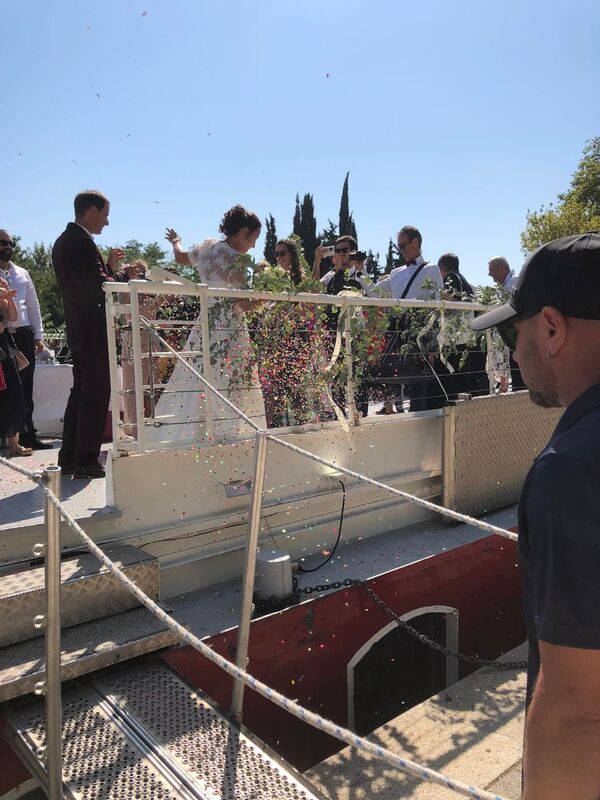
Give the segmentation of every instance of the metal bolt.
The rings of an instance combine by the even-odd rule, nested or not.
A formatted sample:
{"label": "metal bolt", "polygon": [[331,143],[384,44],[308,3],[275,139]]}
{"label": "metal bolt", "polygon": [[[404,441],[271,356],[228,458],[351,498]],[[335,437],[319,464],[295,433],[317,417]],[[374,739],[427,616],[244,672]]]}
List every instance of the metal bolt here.
{"label": "metal bolt", "polygon": [[34,694],[39,696],[44,695],[45,695],[46,691],[46,682],[44,681],[39,681],[34,684]]}
{"label": "metal bolt", "polygon": [[35,558],[43,557],[46,552],[46,547],[45,543],[35,543],[32,548],[32,553]]}
{"label": "metal bolt", "polygon": [[34,628],[38,630],[45,628],[46,624],[46,615],[42,614],[34,616],[33,621]]}

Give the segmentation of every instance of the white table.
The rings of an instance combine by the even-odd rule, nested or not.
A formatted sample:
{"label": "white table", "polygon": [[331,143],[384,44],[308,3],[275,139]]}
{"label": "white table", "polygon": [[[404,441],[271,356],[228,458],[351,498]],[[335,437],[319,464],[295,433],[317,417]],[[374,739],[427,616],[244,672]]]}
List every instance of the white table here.
{"label": "white table", "polygon": [[34,390],[33,394],[34,404],[34,423],[40,435],[45,436],[61,436],[63,428],[63,418],[68,398],[73,382],[73,366],[66,364],[49,364],[37,363],[34,376]]}

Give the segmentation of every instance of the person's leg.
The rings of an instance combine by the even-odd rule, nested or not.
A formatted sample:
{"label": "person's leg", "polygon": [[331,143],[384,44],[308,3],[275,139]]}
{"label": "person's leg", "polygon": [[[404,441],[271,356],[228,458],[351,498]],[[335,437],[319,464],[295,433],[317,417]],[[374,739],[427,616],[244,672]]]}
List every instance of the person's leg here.
{"label": "person's leg", "polygon": [[81,398],[81,371],[80,367],[81,359],[81,354],[77,351],[72,351],[73,371],[73,385],[71,389],[64,414],[62,444],[58,456],[58,465],[62,467],[63,471],[68,470],[72,471],[74,461],[79,411]]}
{"label": "person's leg", "polygon": [[77,419],[76,440],[74,450],[74,464],[81,467],[97,465],[104,433],[110,400],[110,378],[107,346],[102,346],[81,354],[80,365],[80,399]]}
{"label": "person's leg", "polygon": [[36,431],[33,422],[33,386],[35,366],[35,347],[32,329],[28,327],[21,327],[14,331],[14,339],[18,348],[27,359],[29,363],[27,367],[20,371],[20,375],[25,401],[25,418],[20,438],[22,445],[28,445],[28,439],[35,439]]}

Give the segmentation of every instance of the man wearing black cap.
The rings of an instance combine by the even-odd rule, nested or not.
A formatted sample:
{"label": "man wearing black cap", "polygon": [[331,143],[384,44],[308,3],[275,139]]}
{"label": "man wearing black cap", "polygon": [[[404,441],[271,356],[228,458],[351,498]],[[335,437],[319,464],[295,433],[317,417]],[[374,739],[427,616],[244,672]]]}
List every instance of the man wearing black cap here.
{"label": "man wearing black cap", "polygon": [[600,795],[600,583],[600,234],[590,233],[562,238],[544,245],[529,257],[518,279],[516,290],[510,302],[472,321],[475,331],[497,326],[504,341],[514,352],[533,402],[544,407],[567,407],[547,446],[536,459],[526,479],[519,504],[519,548],[523,579],[524,609],[529,638],[529,661],[523,771],[524,800],[576,798],[580,800],[596,800]]}

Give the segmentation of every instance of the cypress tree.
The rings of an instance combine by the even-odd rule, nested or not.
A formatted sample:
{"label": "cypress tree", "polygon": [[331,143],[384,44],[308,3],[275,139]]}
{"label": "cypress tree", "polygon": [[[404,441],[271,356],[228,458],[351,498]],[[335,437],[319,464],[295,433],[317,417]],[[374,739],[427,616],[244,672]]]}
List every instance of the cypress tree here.
{"label": "cypress tree", "polygon": [[389,274],[395,266],[394,259],[394,252],[392,239],[390,237],[389,241],[388,250],[386,256],[385,274]]}
{"label": "cypress tree", "polygon": [[315,250],[319,243],[317,238],[316,227],[316,217],[315,219],[313,196],[307,193],[304,196],[300,211],[301,220],[300,225],[300,237],[302,241],[305,257],[309,265],[313,263]]}
{"label": "cypress tree", "polygon": [[345,235],[352,235],[351,226],[352,221],[349,209],[349,171],[346,175],[343,186],[340,204],[339,219],[339,223],[338,228],[340,236]]}
{"label": "cypress tree", "polygon": [[276,263],[276,256],[275,254],[277,238],[275,221],[273,216],[269,214],[268,218],[265,219],[266,231],[264,250],[264,257],[270,264],[275,265]]}
{"label": "cypress tree", "polygon": [[376,283],[382,275],[382,271],[379,262],[379,253],[374,254],[372,250],[369,249],[365,263],[365,269],[367,273],[371,278]]}
{"label": "cypress tree", "polygon": [[293,220],[293,233],[298,236],[301,236],[301,213],[299,196],[297,193],[295,203],[295,210]]}

